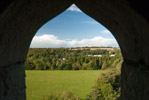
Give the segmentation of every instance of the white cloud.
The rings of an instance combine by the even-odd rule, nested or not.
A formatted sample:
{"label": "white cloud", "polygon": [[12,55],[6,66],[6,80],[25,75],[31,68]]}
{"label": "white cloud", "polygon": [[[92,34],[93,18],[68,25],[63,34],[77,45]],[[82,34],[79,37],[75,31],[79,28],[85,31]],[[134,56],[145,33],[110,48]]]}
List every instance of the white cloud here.
{"label": "white cloud", "polygon": [[74,4],[73,4],[66,10],[78,12],[83,12]]}
{"label": "white cloud", "polygon": [[85,23],[90,24],[100,24],[98,22],[94,21],[85,21]]}
{"label": "white cloud", "polygon": [[95,37],[91,39],[83,39],[79,41],[77,40],[62,40],[57,37],[58,36],[45,34],[40,36],[35,36],[33,39],[30,47],[33,48],[50,48],[65,47],[76,47],[91,46],[115,46],[113,47],[117,46],[118,46],[118,45],[115,39],[104,38],[99,36]]}
{"label": "white cloud", "polygon": [[108,34],[112,33],[108,30],[103,30],[102,33]]}

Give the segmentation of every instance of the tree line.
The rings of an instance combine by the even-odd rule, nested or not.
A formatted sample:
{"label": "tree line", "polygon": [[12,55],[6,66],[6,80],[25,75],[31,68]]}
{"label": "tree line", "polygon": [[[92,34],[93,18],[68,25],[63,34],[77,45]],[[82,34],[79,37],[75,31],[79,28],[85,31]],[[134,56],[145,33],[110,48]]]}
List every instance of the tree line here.
{"label": "tree line", "polygon": [[[25,69],[28,70],[94,70],[110,68],[112,66],[114,66],[122,60],[120,49],[116,48],[113,50],[99,49],[95,50],[85,49],[80,49],[72,50],[68,48],[30,48],[28,52],[27,57],[25,64]],[[114,56],[111,56],[112,55]]]}

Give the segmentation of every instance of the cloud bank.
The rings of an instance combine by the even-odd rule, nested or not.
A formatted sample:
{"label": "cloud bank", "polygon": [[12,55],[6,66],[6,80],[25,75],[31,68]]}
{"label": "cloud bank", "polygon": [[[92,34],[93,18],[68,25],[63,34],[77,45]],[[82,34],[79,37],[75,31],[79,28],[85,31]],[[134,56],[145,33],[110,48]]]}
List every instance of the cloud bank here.
{"label": "cloud bank", "polygon": [[77,47],[92,46],[108,46],[117,47],[118,45],[115,39],[104,38],[99,36],[89,39],[75,40],[62,40],[58,38],[58,37],[54,35],[44,34],[45,35],[38,36],[34,36],[34,37],[30,46],[32,48],[52,48],[67,47]]}
{"label": "cloud bank", "polygon": [[109,34],[111,33],[112,34],[109,30],[103,30],[102,33]]}
{"label": "cloud bank", "polygon": [[100,24],[96,21],[86,21],[83,23],[92,24]]}
{"label": "cloud bank", "polygon": [[83,12],[74,4],[73,4],[66,10],[78,12]]}

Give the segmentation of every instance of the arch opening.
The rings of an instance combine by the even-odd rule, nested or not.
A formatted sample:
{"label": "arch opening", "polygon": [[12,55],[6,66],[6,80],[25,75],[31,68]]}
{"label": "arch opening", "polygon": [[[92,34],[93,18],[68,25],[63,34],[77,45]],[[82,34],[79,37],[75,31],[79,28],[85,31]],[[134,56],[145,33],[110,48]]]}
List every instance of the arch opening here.
{"label": "arch opening", "polygon": [[[28,59],[26,64],[27,70],[97,70],[102,69],[113,68],[117,65],[121,63],[120,58],[122,61],[122,56],[120,56],[119,49],[114,39],[109,39],[109,37],[115,38],[110,35],[112,33],[95,21],[87,16],[87,18],[83,16],[85,16],[82,11],[78,9],[75,5],[73,5],[64,12],[58,16],[55,19],[51,20],[44,25],[42,26],[40,30],[38,30],[37,35],[33,39],[30,47],[32,48],[29,54],[28,55]],[[74,33],[75,35],[71,34],[73,33],[68,34],[63,34],[67,33],[71,32],[68,30],[68,32],[63,30],[63,31],[61,30],[65,27],[59,27],[62,26],[66,25],[62,22],[64,22],[67,24],[69,24],[66,29],[69,29],[69,26],[70,30],[80,28]],[[65,36],[61,39],[55,38],[55,34],[52,34],[51,33],[54,33],[54,27],[50,28],[51,26],[55,26],[57,27],[56,32],[58,31],[59,32],[64,35],[62,35],[58,34],[56,34],[58,36],[56,37],[60,37]],[[93,29],[93,30],[85,30],[84,34],[83,35],[84,38],[79,39],[82,36],[78,36],[80,33],[81,35],[83,29],[88,29],[89,28],[93,28]],[[72,60],[67,58],[70,58],[75,55],[71,55],[71,53],[74,53],[79,56],[76,57],[76,61],[72,61]],[[77,19],[81,18],[81,21],[74,18],[75,16],[76,17],[73,11],[75,10],[76,12],[79,16]],[[42,58],[46,58],[49,60],[48,58],[55,58],[55,60],[52,59],[50,60],[55,62],[51,63],[45,59]],[[45,31],[47,26],[53,32]],[[78,57],[79,59],[81,56],[84,61],[82,62],[78,61]],[[68,12],[70,13],[69,17],[72,17],[72,15],[74,16],[70,19],[69,20],[67,16]],[[53,52],[55,56],[50,57],[51,53],[51,51],[56,51],[54,52]],[[92,62],[96,62],[95,68],[92,67]],[[66,22],[71,20],[73,19],[75,21],[70,23],[73,23],[71,24]],[[59,66],[61,62],[64,62],[64,66],[59,67]],[[52,24],[57,22],[57,20],[63,25],[57,25],[60,23],[54,24]],[[88,36],[86,38],[84,35],[92,35],[93,38],[92,38]],[[76,39],[78,39],[77,41],[73,40],[73,39],[76,34],[78,34],[75,38]],[[92,32],[95,29],[99,32],[96,33]],[[89,34],[85,33],[85,32],[89,31],[93,34]],[[104,37],[98,37],[102,34],[106,36]],[[78,27],[77,28],[77,24],[83,23]],[[59,41],[61,43],[55,44],[55,43],[55,42]],[[112,44],[110,43],[114,41],[115,44],[110,45]],[[53,42],[54,44],[48,44],[49,42]],[[90,24],[85,27],[84,23],[85,24]],[[85,59],[88,59],[88,62],[85,62]],[[27,72],[29,75],[31,78],[30,72]],[[116,72],[114,71],[116,70],[111,70],[112,75],[113,73],[112,71]],[[31,80],[27,81],[28,85]],[[28,89],[27,92],[33,91]],[[62,52],[58,55],[55,55],[59,53],[57,52]],[[56,66],[56,62],[60,63]],[[64,18],[62,18],[66,16],[66,21]],[[44,33],[50,33],[50,34],[42,34]],[[74,41],[78,43],[73,44]],[[32,49],[34,48],[39,48],[41,49]],[[86,41],[81,44],[82,42],[80,41]],[[89,42],[93,42],[90,45]],[[47,48],[42,50],[41,48],[42,48]],[[65,52],[65,55],[61,54]],[[67,66],[69,61],[69,67]],[[84,26],[82,29],[81,25]],[[81,13],[82,15],[81,15],[77,13]],[[77,33],[78,31],[82,31],[78,33]],[[83,52],[86,53],[82,55]],[[54,67],[50,67],[54,65],[55,65]],[[81,66],[79,67],[74,67],[76,66]],[[100,45],[96,45],[94,44],[99,44]],[[98,28],[94,28],[92,27],[96,27]],[[66,60],[68,60],[68,61],[67,63]],[[86,67],[82,67],[85,66],[86,64]],[[82,19],[84,19],[86,20],[82,20]],[[70,12],[72,13],[71,15]],[[108,38],[105,37],[107,36]],[[104,41],[102,42],[99,41]],[[49,53],[48,57],[47,56]],[[106,67],[104,68],[101,67]],[[78,69],[75,68],[80,68]]]}
{"label": "arch opening", "polygon": [[133,0],[129,1],[127,0],[113,1],[101,0],[83,1],[77,0],[79,1],[69,0],[71,1],[65,0],[44,0],[46,1],[37,0],[36,2],[32,0],[28,1],[18,1],[14,0],[6,3],[1,3],[0,5],[4,5],[0,9],[0,26],[1,30],[0,35],[0,48],[2,48],[0,51],[1,56],[0,57],[0,84],[1,82],[0,89],[0,99],[5,100],[26,100],[25,93],[25,82],[24,63],[31,40],[34,34],[39,28],[42,25],[50,19],[51,19],[63,11],[69,6],[74,3],[80,8],[87,14],[93,18],[100,22],[110,30],[114,35],[117,39],[123,54],[124,60],[122,70],[122,80],[121,87],[122,85],[121,100],[128,100],[128,98],[132,100],[142,99],[147,100],[149,99],[148,90],[148,72],[149,58],[148,54],[149,48],[145,45],[149,45],[148,38],[149,28],[148,21],[146,12],[144,12],[148,10],[147,6],[142,7],[139,11],[141,5],[148,4],[144,2],[146,1],[142,1],[140,5],[132,2]]}

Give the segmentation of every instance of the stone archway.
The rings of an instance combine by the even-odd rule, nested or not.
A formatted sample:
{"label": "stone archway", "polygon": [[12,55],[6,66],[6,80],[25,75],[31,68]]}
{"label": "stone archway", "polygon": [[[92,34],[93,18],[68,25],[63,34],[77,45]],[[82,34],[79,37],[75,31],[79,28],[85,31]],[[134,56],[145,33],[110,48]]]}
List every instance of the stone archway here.
{"label": "stone archway", "polygon": [[[149,26],[148,22],[149,18],[145,11],[149,10],[144,1],[134,3],[136,0],[111,0],[62,0],[26,0],[22,1],[16,0],[7,0],[9,1],[2,0],[0,3],[0,64],[0,100],[26,100],[25,93],[25,78],[24,63],[26,56],[31,40],[39,27],[50,19],[51,19],[63,11],[73,3],[75,3],[80,9],[93,18],[108,28],[113,34],[116,38],[119,44],[123,54],[124,60],[122,67],[122,75],[121,88],[122,86],[121,100],[149,100],[149,94],[148,96],[149,91],[148,87],[149,81],[148,82],[149,74],[149,67],[148,69],[149,61],[149,47],[147,47],[149,44],[149,38],[148,40],[149,34]],[[141,9],[138,6],[143,5]]]}

